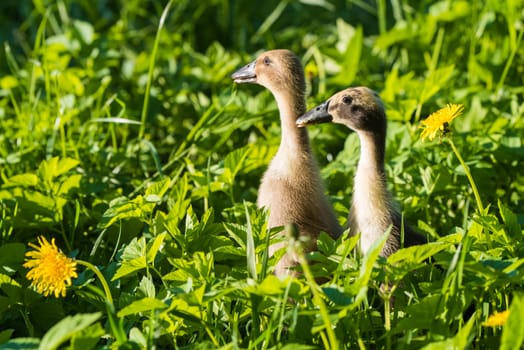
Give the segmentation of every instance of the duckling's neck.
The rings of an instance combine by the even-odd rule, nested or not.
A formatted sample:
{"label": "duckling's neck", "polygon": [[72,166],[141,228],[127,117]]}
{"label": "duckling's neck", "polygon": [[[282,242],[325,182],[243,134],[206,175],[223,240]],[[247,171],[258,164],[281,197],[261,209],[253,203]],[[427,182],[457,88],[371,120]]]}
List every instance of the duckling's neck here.
{"label": "duckling's neck", "polygon": [[274,95],[277,102],[280,114],[281,124],[281,142],[279,150],[279,153],[285,153],[290,152],[295,155],[304,152],[310,152],[310,147],[309,140],[306,128],[298,128],[295,120],[306,112],[306,103],[303,95],[296,95],[286,92]]}
{"label": "duckling's neck", "polygon": [[360,153],[360,157],[358,165],[357,172],[365,172],[365,174],[383,177],[385,173],[384,167],[385,151],[385,135],[379,133],[365,132],[360,131],[358,133],[360,140],[360,144],[361,148]]}
{"label": "duckling's neck", "polygon": [[361,250],[365,253],[387,228],[390,215],[391,203],[389,192],[387,190],[384,165],[385,145],[385,135],[375,134],[367,132],[358,132],[359,135],[361,148],[359,161],[355,176],[350,218],[351,230],[353,234],[361,233]]}

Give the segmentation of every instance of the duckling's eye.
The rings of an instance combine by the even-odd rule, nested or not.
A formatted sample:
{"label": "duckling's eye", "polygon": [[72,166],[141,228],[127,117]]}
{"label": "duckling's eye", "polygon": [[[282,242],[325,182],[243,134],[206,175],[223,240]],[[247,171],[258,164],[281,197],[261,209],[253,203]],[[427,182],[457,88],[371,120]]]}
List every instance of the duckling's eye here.
{"label": "duckling's eye", "polygon": [[263,62],[265,65],[270,65],[271,61],[269,57],[264,57]]}
{"label": "duckling's eye", "polygon": [[344,96],[342,99],[342,101],[343,103],[348,105],[352,103],[352,98],[349,96]]}

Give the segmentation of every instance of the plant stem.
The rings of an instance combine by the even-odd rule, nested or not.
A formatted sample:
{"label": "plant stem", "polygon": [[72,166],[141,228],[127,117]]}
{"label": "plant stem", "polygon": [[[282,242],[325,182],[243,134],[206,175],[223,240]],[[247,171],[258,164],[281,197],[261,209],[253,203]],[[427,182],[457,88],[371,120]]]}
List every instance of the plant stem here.
{"label": "plant stem", "polygon": [[479,214],[483,215],[484,213],[484,208],[480,197],[479,192],[469,169],[469,168],[464,161],[457,149],[453,141],[450,137],[445,138],[447,139],[453,151],[454,152],[463,168],[466,175],[469,181],[475,197]]}
{"label": "plant stem", "polygon": [[112,307],[114,306],[113,301],[113,299],[110,291],[109,286],[105,278],[99,269],[94,265],[86,261],[82,260],[75,260],[77,264],[78,264],[82,265],[93,271],[100,281],[103,287],[107,300]]}
{"label": "plant stem", "polygon": [[378,13],[379,29],[379,33],[382,34],[386,32],[386,1],[384,0],[379,0],[378,3]]}
{"label": "plant stem", "polygon": [[157,32],[155,38],[153,48],[149,62],[148,77],[147,79],[143,106],[141,116],[141,123],[139,131],[139,139],[142,139],[144,136],[146,125],[147,114],[148,110],[151,87],[152,82],[154,73],[154,66],[158,49],[160,39],[160,35],[163,28],[166,17],[173,2],[173,0],[170,0],[165,7],[160,19]]}
{"label": "plant stem", "polygon": [[[384,326],[386,333],[386,349],[390,350],[391,348],[391,318],[390,313],[391,315],[391,296],[388,290],[386,297],[385,299],[384,297],[384,315],[385,321]],[[384,288],[389,288],[387,281],[384,283],[386,287]]]}
{"label": "plant stem", "polygon": [[506,62],[503,72],[499,81],[497,85],[497,89],[496,91],[497,93],[501,90],[510,68],[513,62],[515,55],[518,50],[520,46],[520,42],[523,36],[524,32],[524,31],[521,31],[518,36],[516,45],[515,46],[512,50],[507,61]]}
{"label": "plant stem", "polygon": [[309,285],[313,295],[313,301],[319,309],[321,317],[324,323],[327,335],[329,342],[329,349],[339,349],[338,342],[330,319],[328,310],[320,292],[319,289],[320,288],[316,282],[307,262],[302,247],[298,242],[291,238],[291,244],[295,246],[295,249],[297,254],[298,260],[303,270],[304,275]]}

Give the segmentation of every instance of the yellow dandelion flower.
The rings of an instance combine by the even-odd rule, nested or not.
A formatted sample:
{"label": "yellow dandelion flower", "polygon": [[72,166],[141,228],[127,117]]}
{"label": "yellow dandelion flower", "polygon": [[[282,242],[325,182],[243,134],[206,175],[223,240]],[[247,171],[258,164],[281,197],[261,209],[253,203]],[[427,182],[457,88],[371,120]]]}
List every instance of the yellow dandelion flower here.
{"label": "yellow dandelion flower", "polygon": [[489,327],[503,326],[506,322],[507,319],[509,315],[509,310],[508,310],[500,312],[496,312],[490,316],[489,316],[488,320],[482,323],[482,326]]}
{"label": "yellow dandelion flower", "polygon": [[421,122],[423,130],[421,135],[421,139],[424,140],[427,136],[430,141],[434,139],[436,135],[440,130],[444,135],[447,131],[448,124],[457,117],[462,114],[463,110],[463,104],[448,104],[447,106],[433,113],[427,118]]}
{"label": "yellow dandelion flower", "polygon": [[31,282],[31,285],[41,294],[45,296],[53,294],[58,298],[60,296],[65,297],[66,293],[66,287],[72,284],[72,278],[77,278],[76,266],[76,262],[62,253],[55,244],[55,239],[52,239],[52,243],[49,243],[43,236],[38,237],[39,246],[29,243],[29,246],[35,249],[26,253],[26,261],[23,266],[30,269],[26,276]]}

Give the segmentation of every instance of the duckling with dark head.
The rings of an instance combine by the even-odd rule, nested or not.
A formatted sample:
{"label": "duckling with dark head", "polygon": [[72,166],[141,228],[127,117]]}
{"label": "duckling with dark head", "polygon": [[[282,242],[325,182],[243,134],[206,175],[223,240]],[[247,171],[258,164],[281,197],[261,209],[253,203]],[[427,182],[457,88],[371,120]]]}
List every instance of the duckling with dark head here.
{"label": "duckling with dark head", "polygon": [[[256,60],[240,69],[231,76],[236,83],[252,83],[262,85],[272,93],[278,105],[281,125],[281,141],[277,152],[263,176],[258,193],[257,206],[269,208],[269,227],[275,227],[296,224],[301,236],[306,236],[310,242],[306,249],[310,251],[315,249],[315,241],[321,231],[325,232],[335,239],[343,232],[332,207],[325,194],[324,187],[316,161],[312,153],[306,129],[297,127],[296,119],[306,111],[305,94],[305,81],[303,69],[300,59],[289,50],[274,50],[262,53]],[[297,263],[296,257],[284,255],[275,268],[275,274],[279,276],[294,274],[291,270]],[[270,246],[270,254],[285,246],[284,242]]]}
{"label": "duckling with dark head", "polygon": [[[357,133],[360,140],[360,157],[355,175],[352,201],[349,219],[350,232],[354,234],[361,233],[360,248],[363,253],[367,252],[374,242],[384,234],[391,225],[391,234],[382,249],[381,255],[387,257],[399,249],[401,245],[402,219],[387,188],[385,169],[384,165],[387,122],[384,105],[377,93],[366,87],[354,87],[339,92],[326,101],[297,119],[296,124],[300,127],[312,124],[330,122],[343,124]],[[425,243],[425,238],[418,234],[409,225],[404,225],[404,245],[408,246]]]}

